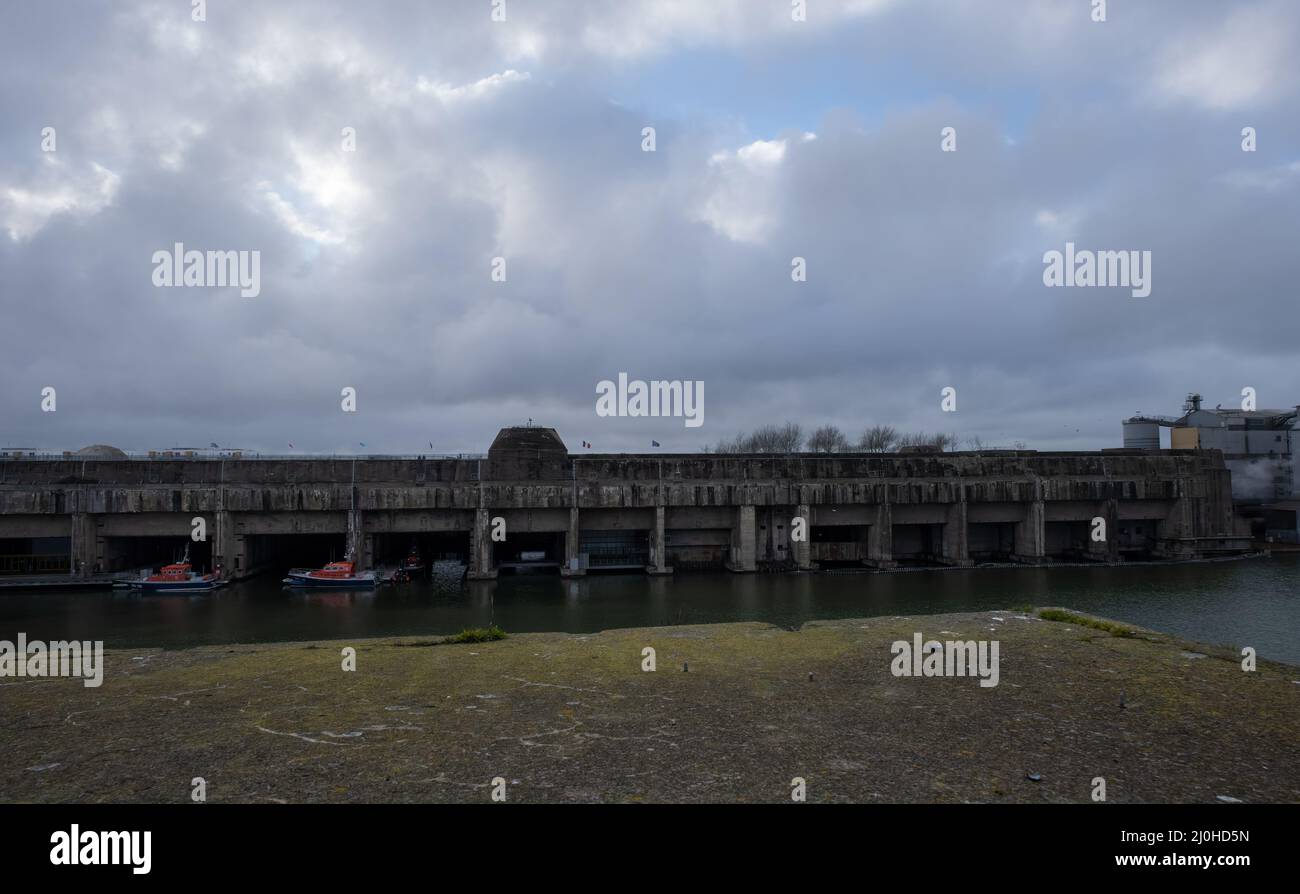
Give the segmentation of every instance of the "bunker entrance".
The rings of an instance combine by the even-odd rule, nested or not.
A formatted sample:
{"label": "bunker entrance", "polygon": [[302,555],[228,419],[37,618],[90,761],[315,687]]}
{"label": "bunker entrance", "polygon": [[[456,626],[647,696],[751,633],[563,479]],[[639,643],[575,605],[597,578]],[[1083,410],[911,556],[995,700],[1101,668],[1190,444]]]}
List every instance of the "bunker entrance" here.
{"label": "bunker entrance", "polygon": [[411,553],[413,546],[426,567],[437,561],[455,561],[467,565],[471,551],[471,536],[469,531],[393,533],[373,535],[373,560],[375,565],[394,566],[401,564]]}
{"label": "bunker entrance", "polygon": [[1016,522],[999,522],[997,523],[970,523],[967,527],[967,544],[968,556],[972,561],[983,562],[1010,562],[1013,556],[1015,548]]}
{"label": "bunker entrance", "polygon": [[493,559],[499,573],[512,574],[537,573],[559,573],[565,556],[565,532],[521,532],[509,534],[506,541],[492,543]]}
{"label": "bunker entrance", "polygon": [[1119,551],[1126,558],[1136,560],[1148,560],[1155,557],[1159,519],[1130,519],[1119,522]]}
{"label": "bunker entrance", "polygon": [[815,525],[810,528],[810,560],[821,567],[828,568],[860,566],[868,556],[868,543],[869,525]]}
{"label": "bunker entrance", "polygon": [[943,524],[933,523],[929,524],[893,524],[892,529],[892,548],[893,558],[899,565],[917,567],[929,567],[942,565]]}
{"label": "bunker entrance", "polygon": [[71,569],[71,541],[69,537],[51,537],[47,538],[0,538],[0,575],[45,574],[68,573]]}
{"label": "bunker entrance", "polygon": [[1078,521],[1049,521],[1044,524],[1045,553],[1050,558],[1064,560],[1080,560],[1088,556],[1091,528],[1089,521]]}
{"label": "bunker entrance", "polygon": [[714,571],[724,569],[729,558],[731,532],[729,528],[696,530],[696,529],[679,530],[669,529],[665,531],[665,548],[667,564],[676,571]]}
{"label": "bunker entrance", "polygon": [[644,571],[649,563],[649,530],[624,530],[582,531],[580,553],[586,555],[588,572]]}
{"label": "bunker entrance", "polygon": [[203,573],[213,570],[212,559],[212,540],[193,541],[188,535],[170,536],[117,536],[104,538],[103,552],[105,568],[89,570],[96,572],[142,571],[148,569],[151,573],[164,565],[181,561],[188,550],[189,560],[194,570]]}
{"label": "bunker entrance", "polygon": [[319,568],[331,561],[344,560],[347,544],[346,534],[332,534],[251,535],[246,538],[247,564],[251,573],[271,572],[283,574],[294,568]]}

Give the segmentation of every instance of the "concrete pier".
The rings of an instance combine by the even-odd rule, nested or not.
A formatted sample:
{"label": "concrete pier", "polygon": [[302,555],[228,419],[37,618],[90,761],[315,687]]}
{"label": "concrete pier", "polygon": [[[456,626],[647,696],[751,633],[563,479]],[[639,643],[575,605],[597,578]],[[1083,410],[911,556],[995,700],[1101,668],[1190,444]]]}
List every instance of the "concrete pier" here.
{"label": "concrete pier", "polygon": [[[1229,473],[1218,450],[1123,450],[1088,453],[995,452],[801,455],[660,454],[656,455],[571,455],[553,429],[503,429],[484,459],[430,458],[167,458],[51,459],[6,457],[0,461],[0,538],[65,538],[73,577],[129,569],[142,538],[181,546],[200,516],[208,529],[204,555],[236,578],[273,566],[291,542],[301,551],[318,542],[334,549],[354,530],[360,561],[369,564],[406,551],[413,539],[461,556],[472,578],[485,579],[535,561],[573,576],[604,567],[670,574],[674,568],[724,567],[743,574],[771,566],[798,569],[845,565],[886,569],[902,564],[966,565],[987,561],[1039,563],[1060,559],[1186,558],[1246,551],[1250,546],[1234,527]],[[793,521],[805,518],[809,538],[792,540]],[[1095,518],[1106,520],[1106,540],[1091,539]],[[493,541],[494,518],[504,522],[504,540]]]}

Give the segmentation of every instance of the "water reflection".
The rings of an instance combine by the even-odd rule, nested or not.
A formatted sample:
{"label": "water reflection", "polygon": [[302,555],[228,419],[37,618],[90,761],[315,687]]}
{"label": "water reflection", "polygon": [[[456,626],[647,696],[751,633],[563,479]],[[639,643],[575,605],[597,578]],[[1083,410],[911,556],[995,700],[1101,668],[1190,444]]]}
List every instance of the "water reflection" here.
{"label": "water reflection", "polygon": [[20,630],[38,639],[104,639],[109,646],[184,646],[374,636],[446,634],[495,622],[510,632],[549,631],[592,632],[601,629],[758,620],[794,629],[812,619],[1016,608],[1023,605],[1064,605],[1208,642],[1254,646],[1262,656],[1300,664],[1300,555],[1206,564],[1124,567],[978,569],[886,574],[738,575],[723,573],[673,576],[512,577],[460,585],[420,582],[373,591],[284,591],[275,576],[233,585],[214,593],[181,596],[77,591],[0,594],[0,638],[13,640]]}

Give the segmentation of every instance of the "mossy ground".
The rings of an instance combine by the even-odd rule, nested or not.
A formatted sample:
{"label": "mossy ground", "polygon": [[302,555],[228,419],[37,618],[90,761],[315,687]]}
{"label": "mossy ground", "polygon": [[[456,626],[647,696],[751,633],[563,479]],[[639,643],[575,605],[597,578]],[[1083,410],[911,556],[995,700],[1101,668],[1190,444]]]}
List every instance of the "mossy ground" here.
{"label": "mossy ground", "polygon": [[[813,802],[1087,802],[1094,776],[1105,777],[1109,801],[1213,802],[1220,794],[1251,802],[1300,799],[1300,669],[1266,662],[1247,674],[1235,654],[1135,629],[1132,636],[1010,612],[817,622],[793,632],[758,624],[615,630],[592,635],[516,634],[503,641],[432,648],[437,640],[412,639],[108,652],[104,686],[88,689],[75,680],[6,680],[0,687],[0,800],[55,802],[187,802],[193,777],[204,777],[210,802],[488,801],[492,778],[505,777],[511,802],[789,802],[792,777],[804,777]],[[891,643],[919,631],[928,639],[997,639],[1000,643],[1001,685],[982,689],[975,679],[897,678],[890,674]],[[357,671],[343,672],[340,649],[356,648]],[[656,649],[657,671],[642,671],[644,647]]]}

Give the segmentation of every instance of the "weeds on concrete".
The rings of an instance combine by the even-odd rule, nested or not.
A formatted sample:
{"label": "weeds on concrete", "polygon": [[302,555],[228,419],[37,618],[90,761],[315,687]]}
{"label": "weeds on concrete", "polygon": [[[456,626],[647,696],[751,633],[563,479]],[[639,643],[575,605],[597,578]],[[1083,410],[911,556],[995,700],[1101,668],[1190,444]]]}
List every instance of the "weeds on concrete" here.
{"label": "weeds on concrete", "polygon": [[1125,625],[1110,621],[1092,618],[1057,609],[1043,609],[1038,612],[1038,617],[1044,620],[1070,623],[1106,632],[1118,637],[1131,637],[1135,635],[1135,630]]}
{"label": "weeds on concrete", "polygon": [[441,643],[450,644],[481,643],[502,640],[508,637],[506,632],[494,624],[486,628],[468,628],[453,636],[445,638]]}

